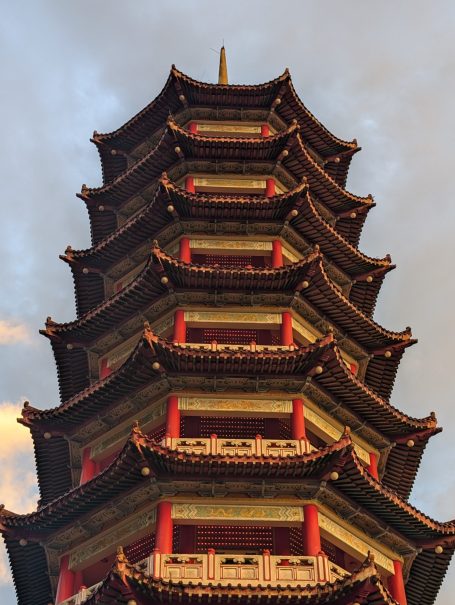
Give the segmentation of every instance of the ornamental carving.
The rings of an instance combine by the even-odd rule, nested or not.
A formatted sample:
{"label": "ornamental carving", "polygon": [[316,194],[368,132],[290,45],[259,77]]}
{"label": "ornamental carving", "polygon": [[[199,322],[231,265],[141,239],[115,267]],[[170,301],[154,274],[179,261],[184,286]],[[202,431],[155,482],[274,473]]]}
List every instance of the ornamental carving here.
{"label": "ornamental carving", "polygon": [[303,511],[302,507],[282,506],[220,505],[192,504],[172,504],[172,515],[173,519],[197,519],[211,521],[225,520],[242,521],[259,521],[274,522],[301,523],[303,520]]}
{"label": "ornamental carving", "polygon": [[154,509],[137,515],[126,524],[124,524],[106,533],[92,542],[87,544],[70,554],[70,569],[77,569],[82,563],[95,556],[99,556],[107,550],[113,549],[120,545],[127,544],[128,538],[143,529],[150,528],[155,523],[156,517],[156,510]]}
{"label": "ornamental carving", "polygon": [[[326,531],[328,535],[338,538],[342,543],[347,545],[352,548],[356,555],[364,559],[368,556],[368,551],[375,555],[375,562],[381,567],[390,573],[394,573],[393,560],[374,547],[366,535],[363,539],[355,535],[328,517],[320,511],[319,516],[319,524],[321,529]],[[399,560],[402,559],[398,554],[394,554],[394,559]]]}
{"label": "ornamental carving", "polygon": [[260,413],[289,414],[292,412],[292,405],[291,401],[272,399],[264,399],[260,400],[252,399],[236,399],[204,398],[192,397],[194,398],[179,397],[179,409],[184,410],[215,411],[247,411]]}

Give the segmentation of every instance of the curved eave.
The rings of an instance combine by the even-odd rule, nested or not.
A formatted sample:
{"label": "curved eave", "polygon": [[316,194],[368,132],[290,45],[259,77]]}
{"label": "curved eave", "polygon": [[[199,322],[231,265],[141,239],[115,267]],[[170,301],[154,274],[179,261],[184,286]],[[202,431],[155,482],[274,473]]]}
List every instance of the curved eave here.
{"label": "curved eave", "polygon": [[286,480],[290,478],[328,480],[332,471],[337,470],[339,479],[328,482],[329,489],[339,492],[422,549],[432,549],[436,543],[455,545],[455,525],[453,521],[441,523],[425,515],[371,476],[358,459],[349,435],[345,435],[338,441],[327,447],[309,454],[277,459],[272,456],[230,456],[206,454],[194,454],[169,449],[158,444],[143,435],[138,428],[134,428],[130,438],[112,463],[96,477],[84,484],[73,489],[35,512],[24,515],[6,514],[0,516],[3,532],[12,538],[23,537],[30,540],[36,540],[52,534],[111,501],[118,496],[125,495],[145,480],[141,472],[143,466],[152,469],[153,481],[168,477],[187,478],[191,476],[200,477],[235,478],[247,476],[253,478],[273,477],[277,481]]}
{"label": "curved eave", "polygon": [[84,267],[89,267],[103,272],[121,260],[139,246],[153,239],[156,234],[174,220],[173,215],[166,209],[171,200],[168,192],[169,180],[163,175],[153,198],[140,212],[102,240],[97,244],[88,249],[74,250],[69,247],[61,258],[77,270],[79,278],[86,278],[84,274],[80,275]]}
{"label": "curved eave", "polygon": [[443,428],[435,426],[429,429],[419,431],[412,435],[413,447],[409,447],[407,443],[412,437],[408,435],[397,443],[392,448],[387,458],[387,462],[382,479],[383,484],[397,493],[405,500],[409,498],[422,457],[429,440],[432,436],[441,432]]}
{"label": "curved eave", "polygon": [[161,283],[157,273],[157,269],[153,256],[150,256],[146,264],[139,274],[125,287],[79,318],[73,321],[65,323],[58,323],[48,319],[46,323],[46,329],[40,332],[46,336],[53,342],[54,346],[63,345],[70,342],[74,344],[85,345],[97,339],[115,326],[119,326],[127,319],[152,302],[168,292],[167,288]]}
{"label": "curved eave", "polygon": [[215,137],[199,134],[193,134],[182,128],[170,118],[167,123],[170,130],[173,134],[185,157],[192,157],[200,159],[213,161],[225,159],[242,161],[247,158],[251,157],[259,161],[267,161],[276,160],[279,155],[287,146],[289,142],[298,129],[298,125],[294,122],[285,130],[279,132],[273,136],[252,138],[238,137]]}
{"label": "curved eave", "polygon": [[34,449],[37,478],[40,496],[39,505],[42,506],[47,504],[60,496],[72,487],[71,459],[70,454],[69,444],[62,434],[54,434],[51,439],[45,439],[43,430],[38,426],[30,426]]}
{"label": "curved eave", "polygon": [[222,268],[183,262],[167,254],[156,245],[152,251],[156,265],[169,279],[173,287],[180,289],[193,289],[227,291],[237,290],[258,291],[292,291],[298,288],[299,284],[308,277],[314,265],[320,261],[319,251],[312,253],[296,263],[278,268],[255,268],[247,269],[242,267]]}
{"label": "curved eave", "polygon": [[387,273],[397,267],[393,264],[389,264],[388,266],[378,269],[372,274],[373,280],[370,284],[365,278],[354,280],[349,293],[349,298],[351,302],[365,313],[369,317],[373,316],[379,293]]}
{"label": "curved eave", "polygon": [[[130,356],[121,367],[106,378],[95,383],[56,408],[41,411],[27,408],[23,412],[25,424],[38,424],[43,427],[58,422],[73,426],[85,421],[147,382],[174,375],[236,375],[306,377],[312,380],[335,401],[339,401],[384,434],[392,437],[434,428],[437,422],[433,416],[420,420],[405,415],[378,396],[354,376],[347,368],[331,334],[308,346],[295,349],[253,351],[246,346],[238,350],[221,349],[213,350],[203,347],[175,344],[158,337],[146,326],[142,338]],[[152,363],[157,361],[159,365],[156,370],[152,370]],[[323,372],[318,375],[316,368],[320,364]]]}
{"label": "curved eave", "polygon": [[298,129],[296,124],[291,125],[287,130],[270,137],[252,139],[232,137],[228,138],[214,137],[191,133],[179,127],[172,119],[168,119],[167,126],[158,144],[147,154],[129,169],[107,185],[97,188],[83,188],[81,196],[86,202],[89,208],[105,201],[117,206],[133,195],[138,193],[166,170],[185,156],[197,159],[206,160],[225,159],[234,161],[248,159],[260,161],[274,160],[286,146],[288,142],[294,137]]}
{"label": "curved eave", "polygon": [[4,539],[11,569],[17,598],[18,605],[48,605],[53,602],[52,589],[48,573],[48,568],[46,554],[43,546],[38,543],[29,543],[25,546],[21,546],[18,540],[10,539],[5,536]]}
{"label": "curved eave", "polygon": [[[117,130],[104,134],[97,133],[97,139],[113,147],[117,147],[127,151],[133,149],[145,140],[150,133],[159,128],[167,118],[170,112],[175,113],[176,109],[184,106],[184,102],[177,98],[179,94],[185,94],[185,99],[189,104],[207,106],[216,105],[220,106],[263,107],[270,107],[284,81],[289,78],[288,72],[264,84],[252,85],[232,85],[226,86],[199,82],[187,76],[172,66],[170,74],[164,88],[156,98],[142,110]],[[172,98],[168,95],[172,92]]]}
{"label": "curved eave", "polygon": [[104,335],[114,328],[120,328],[123,323],[161,297],[167,293],[167,289],[161,284],[157,276],[151,257],[147,264],[132,282],[80,318],[74,321],[60,324],[48,318],[45,329],[40,332],[50,340],[57,368],[59,384],[59,389],[62,401],[66,400],[89,385],[89,363],[88,354],[85,348],[98,338]]}
{"label": "curved eave", "polygon": [[361,418],[365,420],[389,438],[419,431],[424,431],[436,427],[436,419],[432,416],[421,419],[411,417],[401,412],[387,401],[381,398],[366,385],[352,374],[343,361],[338,347],[333,343],[324,365],[323,372],[312,377],[313,381],[329,394],[331,398],[342,403],[346,408],[351,410]]}
{"label": "curved eave", "polygon": [[373,206],[372,196],[364,197],[357,196],[347,191],[332,179],[327,173],[312,157],[306,148],[299,131],[292,140],[292,145],[289,150],[289,154],[282,160],[282,164],[288,171],[299,179],[307,177],[310,187],[310,191],[316,195],[319,201],[336,215],[361,210],[358,217],[365,216],[365,212]]}
{"label": "curved eave", "polygon": [[27,426],[39,427],[42,431],[48,430],[52,432],[55,429],[61,432],[79,426],[91,418],[95,417],[101,412],[142,386],[160,379],[161,375],[152,369],[152,363],[154,354],[148,338],[148,331],[146,331],[126,361],[115,371],[105,378],[99,380],[56,407],[46,410],[24,407],[22,414],[22,423]]}
{"label": "curved eave", "polygon": [[[223,85],[203,83],[188,77],[173,66],[170,75],[162,91],[152,102],[120,128],[109,134],[95,133],[93,141],[98,147],[102,162],[105,181],[111,180],[126,168],[126,160],[123,154],[112,155],[111,151],[121,150],[127,153],[133,150],[161,126],[168,116],[187,106],[228,107],[275,109],[278,115],[288,123],[297,120],[304,134],[305,139],[326,162],[326,171],[344,187],[352,154],[358,150],[356,141],[346,142],[336,137],[325,128],[305,106],[296,93],[287,70],[279,77],[266,83],[257,85]],[[281,101],[279,105],[274,102],[279,97]]]}
{"label": "curved eave", "polygon": [[236,194],[226,195],[215,193],[191,193],[179,187],[165,177],[162,182],[165,187],[170,201],[174,206],[178,216],[183,219],[207,219],[230,220],[286,220],[291,210],[299,208],[302,202],[301,197],[308,188],[306,178],[292,189],[285,193],[270,197],[264,197],[256,195],[250,195]]}
{"label": "curved eave", "polygon": [[396,605],[382,581],[379,573],[372,560],[368,560],[350,576],[332,583],[319,584],[315,586],[301,585],[294,587],[283,585],[279,587],[250,585],[246,586],[236,585],[234,581],[228,586],[223,587],[215,583],[205,585],[195,582],[170,581],[159,580],[147,575],[139,565],[130,564],[120,548],[113,569],[93,595],[83,605],[110,605],[116,599],[123,601],[134,597],[138,604],[147,603],[194,604],[207,605],[214,602],[228,602],[234,605],[244,605],[251,602],[273,604],[277,603],[291,605],[300,602],[310,605],[347,605],[360,601],[369,605]]}
{"label": "curved eave", "polygon": [[391,263],[389,255],[382,259],[372,258],[361,252],[347,240],[321,216],[314,204],[309,191],[304,196],[298,210],[298,215],[290,220],[290,224],[295,230],[312,243],[319,245],[322,252],[332,261],[351,277],[355,279],[357,275],[363,275],[387,268]]}

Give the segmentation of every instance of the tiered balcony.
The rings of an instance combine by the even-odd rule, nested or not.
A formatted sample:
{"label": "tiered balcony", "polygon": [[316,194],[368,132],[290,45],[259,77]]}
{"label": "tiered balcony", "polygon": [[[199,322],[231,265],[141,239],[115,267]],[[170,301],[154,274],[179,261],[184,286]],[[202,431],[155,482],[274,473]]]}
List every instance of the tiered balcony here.
{"label": "tiered balcony", "polygon": [[201,583],[206,584],[214,582],[226,586],[233,583],[237,585],[247,586],[253,583],[276,585],[283,584],[292,586],[305,585],[314,585],[319,583],[332,582],[351,575],[336,564],[331,563],[325,553],[317,556],[282,556],[272,555],[266,550],[260,555],[226,554],[216,554],[214,550],[210,549],[207,554],[180,554],[164,555],[155,550],[151,556],[140,564],[144,572],[156,579],[162,579],[168,581]]}

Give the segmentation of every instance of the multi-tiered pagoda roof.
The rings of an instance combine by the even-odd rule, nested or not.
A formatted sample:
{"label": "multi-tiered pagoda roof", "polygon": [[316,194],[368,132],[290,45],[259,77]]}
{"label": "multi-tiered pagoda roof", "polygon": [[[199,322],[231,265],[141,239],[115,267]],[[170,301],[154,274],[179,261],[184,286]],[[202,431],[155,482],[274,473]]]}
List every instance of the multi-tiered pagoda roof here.
{"label": "multi-tiered pagoda roof", "polygon": [[3,508],[0,518],[20,605],[144,604],[157,603],[305,603],[309,605],[432,605],[455,548],[455,523],[437,523],[408,502],[426,444],[439,431],[434,412],[419,420],[399,410],[390,400],[398,366],[407,348],[415,343],[409,327],[395,333],[379,325],[372,317],[384,276],[394,268],[390,256],[374,259],[357,249],[363,225],[374,201],[345,190],[349,166],[358,145],[335,138],[308,110],[294,91],[289,71],[265,85],[228,85],[223,49],[219,84],[201,84],[173,68],[163,90],[152,103],[114,133],[92,135],[101,159],[104,185],[95,189],[84,185],[79,196],[87,206],[93,245],[84,251],[68,247],[61,258],[69,265],[74,278],[77,318],[65,324],[48,318],[42,332],[50,341],[56,362],[61,402],[45,411],[25,404],[20,422],[29,429],[34,443],[40,498],[37,510],[22,516]]}

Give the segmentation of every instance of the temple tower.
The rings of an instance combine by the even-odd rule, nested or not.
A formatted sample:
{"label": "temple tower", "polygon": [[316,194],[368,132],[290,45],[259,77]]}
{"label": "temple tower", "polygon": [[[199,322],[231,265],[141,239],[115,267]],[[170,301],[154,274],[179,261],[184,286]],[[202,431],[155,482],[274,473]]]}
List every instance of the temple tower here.
{"label": "temple tower", "polygon": [[407,502],[427,441],[439,431],[434,414],[419,420],[402,412],[389,401],[400,359],[415,341],[409,328],[393,333],[371,319],[380,287],[392,265],[390,257],[370,258],[358,249],[359,237],[374,199],[350,194],[345,187],[350,163],[359,146],[336,138],[310,113],[295,92],[289,72],[263,85],[230,85],[223,48],[218,85],[196,82],[173,67],[163,90],[154,101],[114,133],[92,135],[101,159],[104,184],[98,188],[83,186],[79,196],[88,211],[93,246],[83,251],[68,247],[63,257],[74,277],[77,319],[63,324],[48,318],[43,333],[52,343],[62,403],[44,411],[25,404],[21,421],[30,430],[35,449],[40,498],[37,510],[25,516],[2,510],[1,529],[8,549],[20,605],[196,603],[289,603],[355,605],[432,605],[455,548],[455,524],[434,522]]}

